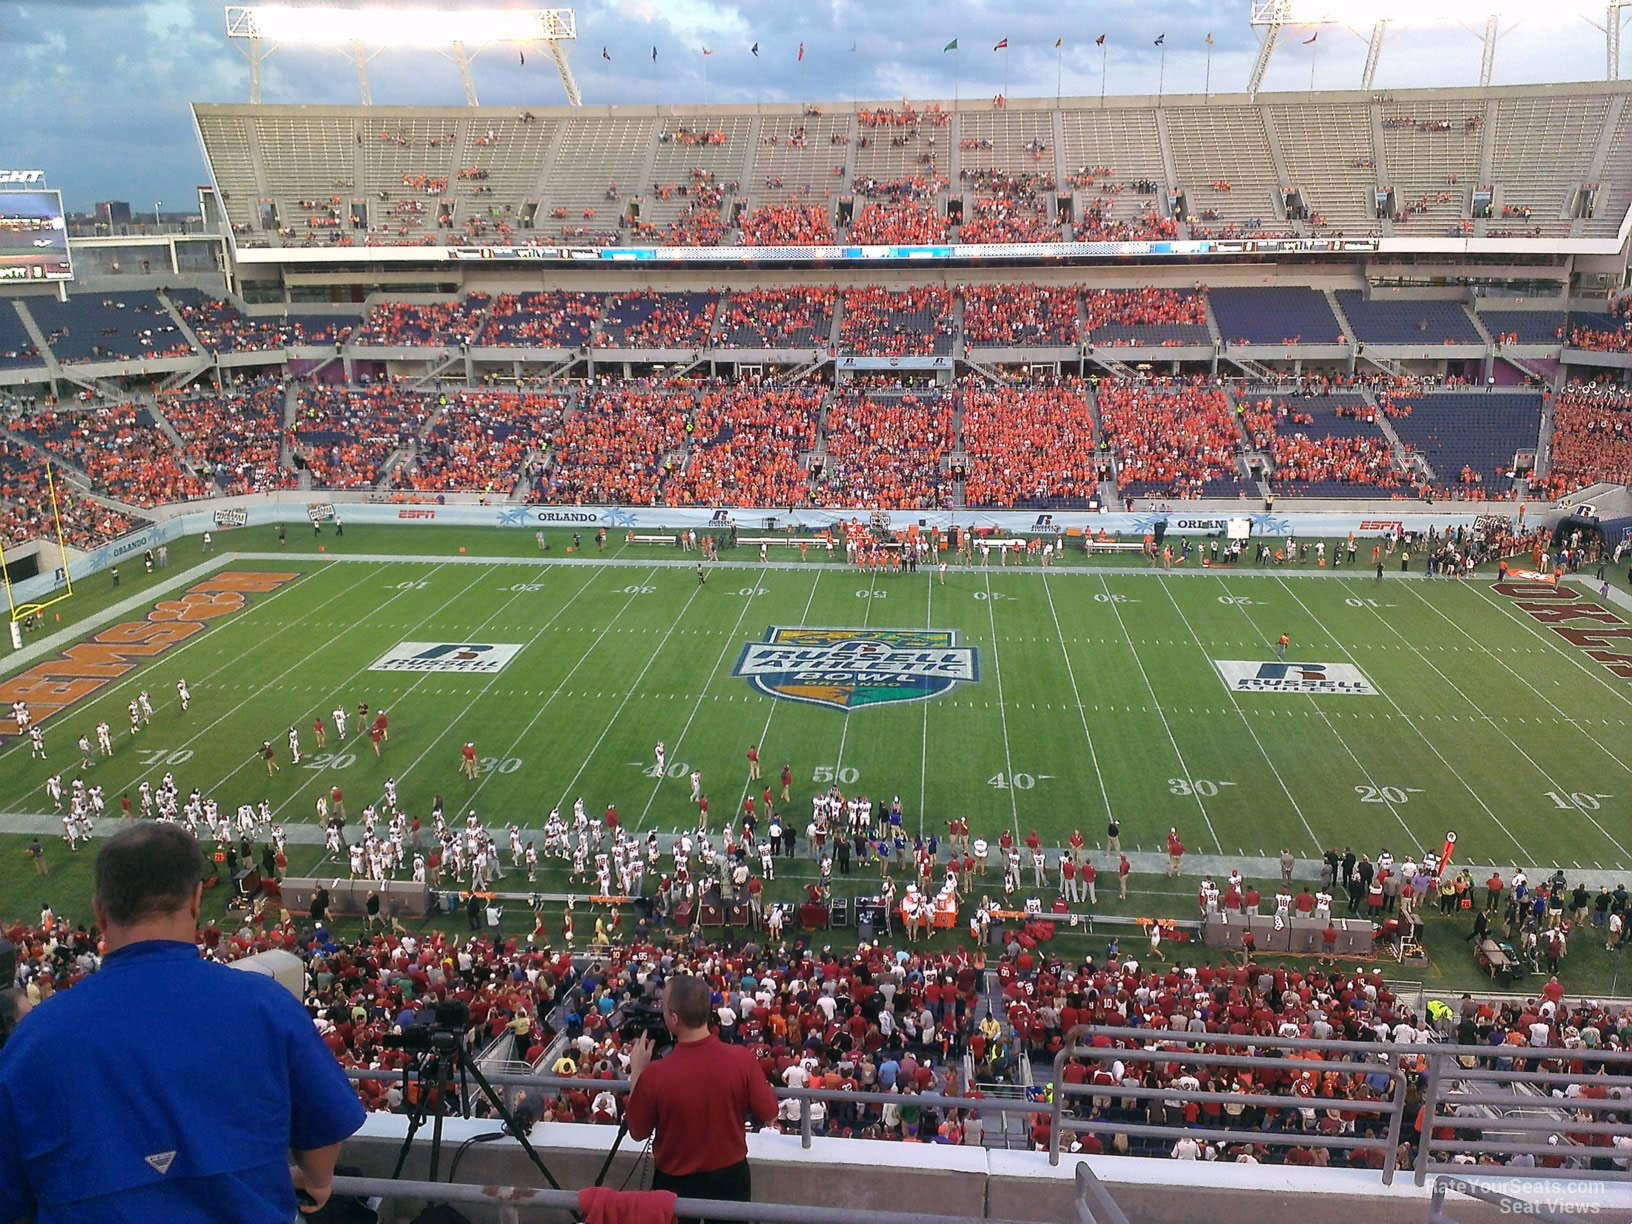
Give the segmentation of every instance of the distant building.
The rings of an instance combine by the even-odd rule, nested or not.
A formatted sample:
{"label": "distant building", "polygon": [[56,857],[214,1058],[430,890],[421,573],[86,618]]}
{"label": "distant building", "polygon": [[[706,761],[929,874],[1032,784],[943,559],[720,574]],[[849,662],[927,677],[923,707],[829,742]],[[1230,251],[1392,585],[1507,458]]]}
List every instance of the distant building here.
{"label": "distant building", "polygon": [[94,205],[96,219],[99,224],[112,228],[117,226],[128,225],[132,222],[132,212],[130,204],[124,201],[104,201]]}

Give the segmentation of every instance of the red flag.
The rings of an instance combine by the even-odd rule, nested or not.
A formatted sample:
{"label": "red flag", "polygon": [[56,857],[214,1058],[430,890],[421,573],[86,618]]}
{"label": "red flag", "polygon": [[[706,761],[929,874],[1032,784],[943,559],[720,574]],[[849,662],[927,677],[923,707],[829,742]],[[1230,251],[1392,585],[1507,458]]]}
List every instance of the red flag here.
{"label": "red flag", "polygon": [[704,57],[710,56],[713,54],[712,50],[705,47],[701,49]]}
{"label": "red flag", "polygon": [[1106,41],[1106,35],[1101,33],[1095,40],[1095,45],[1103,47]]}
{"label": "red flag", "polygon": [[802,62],[805,54],[805,45],[802,41],[798,46],[797,62]]}
{"label": "red flag", "polygon": [[1009,43],[1007,38],[1005,37],[994,46],[994,52],[1008,49]]}

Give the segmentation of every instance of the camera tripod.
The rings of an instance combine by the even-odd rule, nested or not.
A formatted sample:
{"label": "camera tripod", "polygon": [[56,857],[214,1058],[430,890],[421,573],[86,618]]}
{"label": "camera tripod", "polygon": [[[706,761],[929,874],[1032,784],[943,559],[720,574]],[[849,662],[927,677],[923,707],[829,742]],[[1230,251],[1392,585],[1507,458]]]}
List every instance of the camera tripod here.
{"label": "camera tripod", "polygon": [[432,1047],[416,1051],[412,1063],[403,1068],[404,1097],[407,1101],[412,1071],[418,1074],[420,1093],[409,1113],[409,1125],[391,1178],[399,1180],[417,1133],[428,1117],[433,1125],[427,1181],[436,1182],[438,1177],[447,1095],[458,1078],[461,1117],[469,1117],[468,1083],[472,1080],[503,1122],[503,1133],[514,1137],[551,1189],[562,1189],[530,1141],[527,1128],[523,1127],[470,1055],[461,1030],[432,1026]]}

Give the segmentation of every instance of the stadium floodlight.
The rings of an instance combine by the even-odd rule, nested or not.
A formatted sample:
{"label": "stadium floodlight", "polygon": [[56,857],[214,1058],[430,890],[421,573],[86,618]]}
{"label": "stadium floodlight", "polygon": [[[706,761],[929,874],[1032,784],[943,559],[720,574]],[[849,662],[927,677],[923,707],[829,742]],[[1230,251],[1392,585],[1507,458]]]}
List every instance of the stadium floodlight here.
{"label": "stadium floodlight", "polygon": [[1606,35],[1606,79],[1619,79],[1620,40],[1624,9],[1632,7],[1632,0],[1548,0],[1544,5],[1531,0],[1252,0],[1249,24],[1266,32],[1249,84],[1249,94],[1258,92],[1283,27],[1337,25],[1358,31],[1365,24],[1371,27],[1362,88],[1371,90],[1385,33],[1389,26],[1463,25],[1478,36],[1482,44],[1481,87],[1490,85],[1496,45],[1501,36],[1521,21],[1537,24],[1584,19]]}
{"label": "stadium floodlight", "polygon": [[424,9],[371,7],[350,9],[322,6],[270,5],[230,5],[225,8],[227,36],[248,42],[251,73],[251,103],[260,101],[260,64],[277,45],[306,45],[340,49],[354,60],[363,104],[371,103],[366,66],[372,54],[385,49],[430,49],[448,55],[458,66],[469,105],[478,104],[469,65],[481,48],[544,43],[560,75],[570,105],[581,105],[581,96],[566,59],[564,43],[576,40],[576,16],[572,9]]}

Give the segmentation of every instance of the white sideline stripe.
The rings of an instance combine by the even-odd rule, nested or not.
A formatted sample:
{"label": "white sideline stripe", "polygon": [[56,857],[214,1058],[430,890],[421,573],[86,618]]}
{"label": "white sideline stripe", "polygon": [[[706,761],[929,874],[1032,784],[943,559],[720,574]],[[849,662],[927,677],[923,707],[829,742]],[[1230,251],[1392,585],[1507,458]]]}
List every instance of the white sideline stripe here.
{"label": "white sideline stripe", "polygon": [[[1421,728],[1411,716],[1405,712],[1385,689],[1378,689],[1379,693],[1388,701],[1447,770],[1465,789],[1475,802],[1510,839],[1522,855],[1533,856],[1533,852],[1520,841],[1438,748],[1434,738]],[[1348,657],[1351,663],[1358,665],[1358,661],[1348,649],[1340,643],[1294,592],[1288,586],[1287,591],[1321,629]]]}

